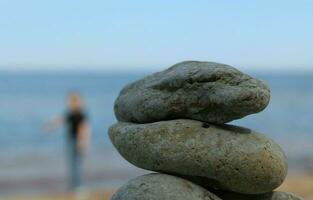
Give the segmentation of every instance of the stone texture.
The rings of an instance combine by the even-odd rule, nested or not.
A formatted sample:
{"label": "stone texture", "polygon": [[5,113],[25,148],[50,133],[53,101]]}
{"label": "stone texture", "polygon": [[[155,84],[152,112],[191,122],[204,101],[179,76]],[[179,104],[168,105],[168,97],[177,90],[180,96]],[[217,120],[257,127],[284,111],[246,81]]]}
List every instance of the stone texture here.
{"label": "stone texture", "polygon": [[304,200],[304,199],[293,194],[284,192],[273,192],[272,195],[272,197],[268,199],[271,200]]}
{"label": "stone texture", "polygon": [[220,191],[219,192],[215,192],[215,194],[224,200],[303,200],[303,198],[301,198],[293,194],[284,192],[279,192],[277,191],[264,194],[256,195],[244,195],[230,192]]}
{"label": "stone texture", "polygon": [[222,200],[203,188],[188,181],[180,178],[168,175],[162,174],[148,174],[150,175],[145,175],[132,180],[120,188],[113,196],[110,200]]}
{"label": "stone texture", "polygon": [[122,122],[117,123],[110,128],[109,133],[112,142],[121,155],[127,160],[138,167],[154,171],[170,173],[185,176],[194,176],[206,180],[204,182],[216,187],[240,193],[251,194],[256,194],[269,192],[278,187],[283,181],[287,172],[287,165],[285,155],[279,146],[273,141],[260,134],[248,129],[240,127],[228,125],[223,125],[219,126],[192,120],[181,119],[181,120],[164,121],[146,124],[137,124]]}
{"label": "stone texture", "polygon": [[186,61],[175,65],[164,71],[149,76],[126,86],[120,93],[115,103],[115,113],[118,120],[127,122],[144,123],[173,119],[185,118],[221,124],[244,117],[244,116],[262,111],[268,105],[270,98],[270,89],[265,83],[241,72],[230,66],[222,64],[210,62]]}

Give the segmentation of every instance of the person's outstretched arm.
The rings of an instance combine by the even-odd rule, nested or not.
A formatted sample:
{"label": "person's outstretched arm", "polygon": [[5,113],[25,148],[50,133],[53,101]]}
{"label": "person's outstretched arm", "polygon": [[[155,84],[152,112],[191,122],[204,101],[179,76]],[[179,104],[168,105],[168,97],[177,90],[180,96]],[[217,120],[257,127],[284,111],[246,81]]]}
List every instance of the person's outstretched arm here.
{"label": "person's outstretched arm", "polygon": [[61,127],[64,123],[64,117],[62,116],[58,116],[56,117],[55,117],[48,121],[43,125],[43,128],[46,133],[49,133],[56,130],[56,129]]}

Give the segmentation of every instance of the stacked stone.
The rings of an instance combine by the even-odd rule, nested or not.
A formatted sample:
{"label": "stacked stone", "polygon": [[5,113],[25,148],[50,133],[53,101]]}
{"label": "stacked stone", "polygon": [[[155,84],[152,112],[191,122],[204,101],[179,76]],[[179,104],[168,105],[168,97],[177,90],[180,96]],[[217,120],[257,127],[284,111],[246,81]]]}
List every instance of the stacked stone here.
{"label": "stacked stone", "polygon": [[281,185],[287,174],[287,164],[285,155],[280,146],[272,140],[261,134],[250,129],[226,124],[225,123],[262,111],[268,104],[270,99],[270,89],[265,83],[241,72],[231,66],[210,62],[186,61],[175,65],[164,71],[156,73],[126,86],[120,93],[115,103],[115,113],[119,122],[110,128],[109,133],[111,141],[122,156],[131,163],[138,167],[160,173],[141,176],[129,182],[118,190],[113,196],[111,200],[237,200],[245,199],[270,200],[291,200],[302,199],[294,195],[282,192],[272,192]]}

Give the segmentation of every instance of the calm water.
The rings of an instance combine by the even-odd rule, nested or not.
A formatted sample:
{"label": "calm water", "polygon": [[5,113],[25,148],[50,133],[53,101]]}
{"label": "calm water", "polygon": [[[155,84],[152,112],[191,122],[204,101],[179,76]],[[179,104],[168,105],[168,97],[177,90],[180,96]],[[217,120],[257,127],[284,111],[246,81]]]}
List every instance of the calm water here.
{"label": "calm water", "polygon": [[[128,179],[144,172],[133,167],[121,158],[114,150],[107,136],[107,129],[115,120],[113,109],[113,103],[121,88],[128,83],[142,77],[145,73],[131,74],[79,73],[72,74],[56,73],[47,74],[33,73],[22,74],[2,73],[0,77],[0,177],[0,194],[19,191],[24,192],[35,191],[48,191],[54,189],[63,190],[66,180],[66,165],[63,153],[64,141],[64,130],[61,129],[50,135],[45,135],[42,130],[42,124],[52,117],[63,113],[65,98],[69,90],[79,90],[84,96],[93,130],[92,147],[91,151],[87,158],[85,169],[86,173],[86,184],[91,187],[113,187],[118,186]],[[246,126],[261,132],[274,139],[283,147],[290,161],[290,169],[309,169],[313,168],[313,111],[313,74],[299,75],[286,74],[282,75],[266,74],[255,74],[255,76],[267,81],[272,89],[272,99],[270,104],[264,112],[233,122],[235,124]]]}

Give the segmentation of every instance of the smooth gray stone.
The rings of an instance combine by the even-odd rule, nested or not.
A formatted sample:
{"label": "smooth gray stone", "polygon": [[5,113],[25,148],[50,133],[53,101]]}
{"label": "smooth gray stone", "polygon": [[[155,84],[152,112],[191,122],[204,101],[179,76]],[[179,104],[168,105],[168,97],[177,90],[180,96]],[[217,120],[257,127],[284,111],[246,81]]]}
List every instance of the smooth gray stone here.
{"label": "smooth gray stone", "polygon": [[119,121],[140,123],[147,123],[165,120],[185,118],[221,124],[244,117],[247,115],[262,111],[268,105],[270,98],[270,89],[265,83],[241,72],[230,66],[222,64],[210,62],[186,61],[175,65],[164,71],[153,74],[126,86],[120,93],[115,103],[115,112],[116,116]]}
{"label": "smooth gray stone", "polygon": [[281,148],[272,140],[267,138],[263,135],[246,128],[228,125],[223,125],[219,126],[192,120],[181,119],[181,120],[164,121],[146,124],[136,124],[124,122],[120,122],[112,126],[109,131],[110,138],[115,147],[124,158],[133,164],[141,168],[154,171],[168,173],[185,176],[193,176],[211,179],[206,182],[210,185],[240,193],[251,194],[256,194],[269,192],[278,187],[284,181],[287,171],[287,164],[285,156]]}
{"label": "smooth gray stone", "polygon": [[276,191],[274,192],[270,192],[265,194],[255,195],[246,195],[234,193],[224,191],[220,191],[218,192],[214,192],[215,194],[224,200],[303,200],[303,198],[302,198],[290,193]]}
{"label": "smooth gray stone", "polygon": [[144,175],[130,181],[119,189],[112,197],[111,200],[222,200],[216,196],[205,189],[184,179],[169,175],[163,174],[150,174],[148,175]]}

